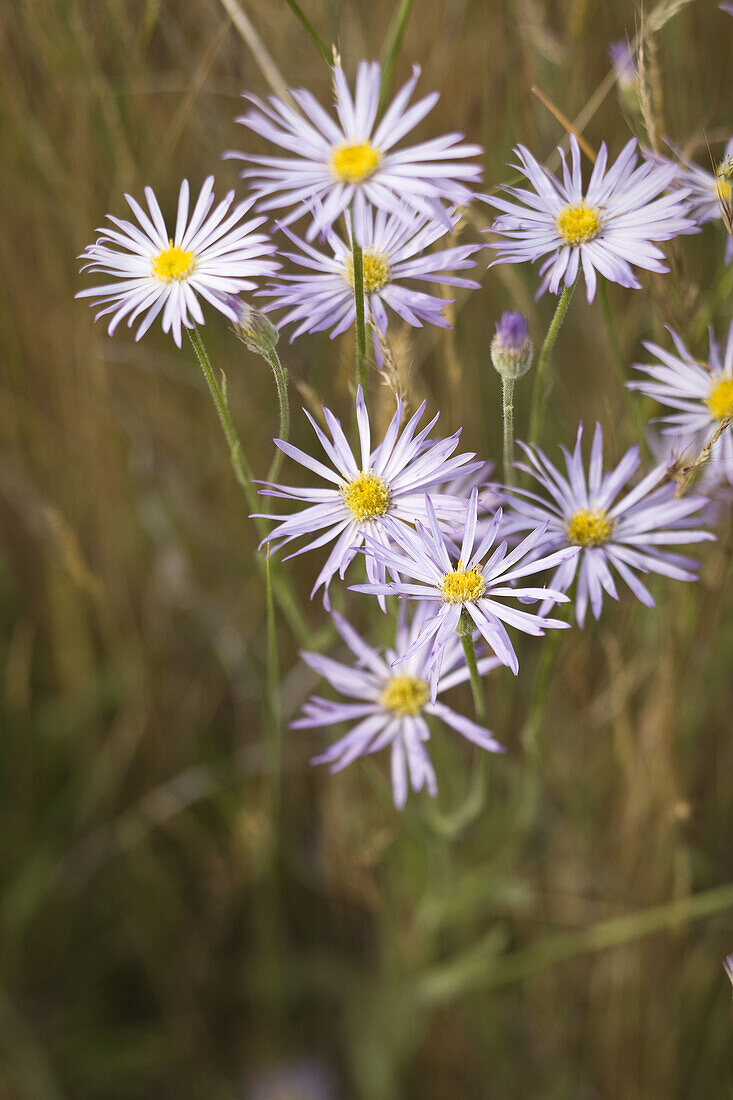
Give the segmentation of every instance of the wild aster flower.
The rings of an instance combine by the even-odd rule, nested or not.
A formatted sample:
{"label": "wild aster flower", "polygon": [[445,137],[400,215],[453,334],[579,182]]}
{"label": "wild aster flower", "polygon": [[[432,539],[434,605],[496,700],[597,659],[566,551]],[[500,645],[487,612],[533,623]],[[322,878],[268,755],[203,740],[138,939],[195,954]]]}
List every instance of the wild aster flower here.
{"label": "wild aster flower", "polygon": [[504,191],[519,203],[495,196],[480,196],[502,212],[490,229],[504,239],[490,245],[499,251],[495,263],[533,262],[547,255],[539,271],[543,277],[538,296],[548,288],[553,294],[573,285],[582,266],[589,302],[594,300],[597,274],[626,287],[641,288],[631,265],[658,272],[667,272],[663,253],[652,242],[665,241],[679,234],[696,231],[696,226],[686,215],[685,192],[679,189],[663,195],[676,176],[676,165],[637,161],[636,142],[632,138],[608,172],[606,144],[602,143],[587,188],[583,189],[579,145],[574,135],[570,136],[572,165],[568,165],[561,149],[563,180],[559,181],[521,145],[515,149],[523,171],[535,191],[507,186]]}
{"label": "wild aster flower", "polygon": [[306,237],[311,240],[357,200],[405,217],[405,207],[429,217],[448,220],[441,201],[462,206],[469,204],[473,194],[465,184],[480,180],[480,167],[459,162],[482,154],[481,146],[460,143],[463,135],[452,133],[395,151],[395,147],[432,109],[440,96],[435,92],[407,107],[421,71],[416,65],[411,78],[399,91],[377,124],[382,69],[378,63],[362,61],[358,67],[354,99],[339,64],[333,68],[336,121],[324,110],[308,90],[290,90],[302,114],[272,96],[267,104],[253,95],[246,97],[255,107],[236,120],[293,155],[285,157],[232,152],[225,155],[253,164],[241,176],[251,181],[261,209],[296,207],[284,220],[289,224],[304,214],[311,203],[323,204]]}
{"label": "wild aster flower", "polygon": [[175,229],[171,236],[152,188],[145,187],[148,214],[131,195],[124,195],[139,224],[107,215],[115,228],[100,227],[101,236],[79,256],[85,261],[81,269],[113,276],[118,282],[83,290],[75,296],[94,298],[102,307],[95,319],[112,313],[108,329],[110,336],[125,316],[129,327],[142,316],[136,335],[138,341],[162,311],[162,331],[172,333],[175,342],[180,348],[182,329],[204,324],[199,295],[234,322],[238,317],[227,296],[255,288],[257,277],[273,274],[280,265],[268,259],[277,250],[265,234],[254,232],[267,220],[260,216],[241,223],[255,200],[240,201],[229,214],[235,193],[231,190],[212,212],[214,176],[205,180],[189,220],[189,181],[181,181]]}
{"label": "wild aster flower", "polygon": [[675,483],[663,481],[668,468],[666,461],[654,469],[626,494],[617,499],[640,464],[638,446],[631,447],[618,465],[604,475],[602,428],[597,424],[593,441],[587,481],[581,451],[582,423],[572,455],[563,447],[567,477],[538,449],[521,444],[530,464],[517,463],[517,467],[532,476],[544,491],[544,495],[518,488],[507,491],[513,506],[507,518],[507,529],[516,532],[535,529],[541,524],[547,525],[536,550],[538,554],[573,545],[581,549],[579,555],[561,564],[552,578],[551,584],[565,593],[578,575],[575,603],[577,623],[583,628],[589,600],[594,617],[600,617],[604,591],[614,599],[618,599],[612,568],[646,607],[655,607],[652,596],[635,572],[657,573],[679,580],[696,580],[696,561],[659,549],[665,545],[691,543],[714,538],[708,531],[692,530],[690,516],[702,508],[706,500],[698,496],[675,499]]}
{"label": "wild aster flower", "polygon": [[544,534],[544,526],[534,531],[508,554],[506,542],[501,542],[487,563],[483,561],[494,543],[502,522],[502,509],[498,508],[486,532],[476,545],[478,491],[475,487],[465,507],[463,536],[457,562],[451,560],[450,546],[439,529],[432,500],[426,495],[427,529],[419,522],[415,530],[390,524],[389,533],[397,549],[366,535],[365,544],[367,558],[372,557],[385,569],[409,577],[409,581],[378,582],[351,586],[352,590],[384,596],[390,594],[431,602],[437,611],[424,624],[419,635],[399,660],[405,661],[419,648],[431,642],[425,671],[431,687],[431,700],[435,700],[443,660],[464,612],[502,663],[518,673],[518,660],[504,623],[530,634],[543,636],[547,627],[568,627],[567,623],[517,609],[502,602],[506,597],[526,602],[538,599],[567,602],[567,596],[550,588],[513,588],[512,581],[566,562],[579,552],[574,546],[532,561],[526,560]]}
{"label": "wild aster flower", "polygon": [[[686,190],[688,213],[699,226],[721,218],[728,232],[725,255],[725,263],[730,264],[733,259],[733,196],[731,188],[733,181],[733,136],[727,144],[722,158],[714,171],[704,168],[685,157],[675,148],[674,151],[680,162],[678,168],[676,184]],[[671,163],[664,158],[656,157],[657,163]]]}
{"label": "wild aster flower", "polygon": [[[367,534],[376,542],[387,542],[393,533],[425,516],[424,490],[461,474],[467,475],[484,466],[482,462],[471,464],[474,453],[454,454],[461,432],[438,442],[426,438],[438,419],[438,414],[421,430],[415,434],[426,405],[424,401],[400,433],[403,403],[397,399],[397,408],[381,443],[372,451],[370,422],[361,386],[355,399],[361,457],[355,457],[337,418],[324,406],[323,413],[332,439],[328,438],[306,410],[307,416],[330,463],[330,467],[291,444],[275,439],[276,445],[287,455],[327,482],[327,488],[304,488],[279,485],[260,491],[267,495],[302,502],[306,506],[286,517],[265,515],[279,523],[265,541],[278,548],[304,535],[317,535],[291,557],[336,541],[314,585],[311,597],[323,585],[325,606],[329,608],[329,583],[337,571],[342,578]],[[465,508],[461,500],[444,492],[435,498],[435,507],[442,523],[460,523]],[[386,577],[382,565],[367,557],[367,576],[376,584]]]}
{"label": "wild aster flower", "polygon": [[[662,433],[667,436],[687,437],[688,446],[696,453],[708,442],[723,419],[733,415],[733,322],[731,322],[724,354],[711,329],[709,361],[706,365],[695,359],[675,332],[669,328],[677,353],[672,354],[653,342],[645,342],[644,347],[660,361],[654,365],[634,364],[635,369],[648,375],[648,380],[630,382],[626,385],[677,411],[662,418]],[[714,447],[714,458],[719,471],[724,470],[733,482],[733,425],[729,425]]]}
{"label": "wild aster flower", "polygon": [[[504,751],[491,732],[435,700],[436,696],[470,678],[459,637],[453,633],[446,646],[442,675],[438,679],[432,703],[427,678],[427,653],[414,650],[414,644],[424,626],[429,610],[419,604],[409,623],[403,607],[398,620],[394,647],[383,654],[367,644],[339,614],[333,613],[333,620],[342,638],[357,659],[357,665],[346,665],[317,653],[302,653],[303,660],[350,702],[332,701],[316,696],[304,705],[302,717],[291,723],[291,728],[325,727],[338,723],[355,723],[348,733],[311,762],[329,764],[332,772],[339,772],[360,757],[391,746],[391,770],[394,802],[399,810],[405,806],[409,782],[415,792],[425,788],[431,796],[437,795],[437,781],[426,747],[431,734],[425,717],[435,717],[481,748],[491,752]],[[483,657],[477,662],[480,675],[484,675],[500,664],[495,658]]]}
{"label": "wild aster flower", "polygon": [[[444,223],[421,217],[408,222],[401,216],[367,208],[357,212],[356,238],[363,248],[364,288],[369,320],[383,336],[388,326],[387,306],[414,328],[426,323],[442,327],[451,327],[443,314],[446,300],[409,284],[414,281],[418,283],[440,283],[457,287],[478,288],[478,282],[450,273],[474,267],[471,256],[484,246],[462,245],[430,253],[425,250],[447,232]],[[274,298],[265,309],[288,309],[280,325],[296,324],[291,340],[305,333],[330,329],[332,340],[355,323],[354,282],[351,217],[346,214],[348,239],[345,243],[332,229],[325,233],[332,255],[327,255],[304,242],[283,226],[285,232],[302,252],[283,254],[296,264],[308,270],[307,274],[282,274],[262,294]]]}

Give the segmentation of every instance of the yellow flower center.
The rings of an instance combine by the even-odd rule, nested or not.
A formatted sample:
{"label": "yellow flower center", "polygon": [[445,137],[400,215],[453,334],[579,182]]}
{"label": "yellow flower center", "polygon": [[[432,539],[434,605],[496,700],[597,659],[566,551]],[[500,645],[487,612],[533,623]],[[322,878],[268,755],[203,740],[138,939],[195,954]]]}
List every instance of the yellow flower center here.
{"label": "yellow flower center", "polygon": [[717,420],[721,420],[733,414],[733,378],[721,378],[714,386],[706,400],[707,405],[712,417]]}
{"label": "yellow flower center", "polygon": [[370,144],[369,140],[355,144],[343,144],[333,149],[330,160],[330,167],[335,177],[342,182],[350,184],[356,184],[361,183],[373,174],[381,162],[382,156],[381,152]]}
{"label": "yellow flower center", "polygon": [[397,675],[390,680],[380,696],[380,701],[383,707],[400,716],[413,716],[418,715],[430,696],[426,681],[407,675]]}
{"label": "yellow flower center", "polygon": [[360,522],[368,521],[382,516],[388,511],[390,500],[390,492],[387,483],[379,476],[371,472],[361,472],[341,489],[347,506],[356,520]]}
{"label": "yellow flower center", "polygon": [[485,582],[481,574],[481,566],[474,566],[466,570],[459,561],[456,569],[444,574],[441,584],[441,591],[444,602],[457,603],[475,602],[482,596],[486,588]]}
{"label": "yellow flower center", "polygon": [[574,513],[567,525],[567,533],[571,542],[582,547],[599,546],[607,542],[612,533],[614,524],[606,518],[605,511],[590,511],[586,509],[580,509]]}
{"label": "yellow flower center", "polygon": [[185,251],[179,245],[174,245],[171,238],[168,248],[160,252],[152,261],[152,267],[153,275],[160,280],[165,282],[182,281],[189,276],[194,266],[194,253],[190,251]]}
{"label": "yellow flower center", "polygon": [[[374,250],[364,250],[363,255],[363,280],[365,293],[371,293],[381,290],[390,278],[389,258],[387,254]],[[346,278],[350,285],[354,287],[354,270],[353,255],[349,254],[346,259],[345,266]]]}
{"label": "yellow flower center", "polygon": [[557,228],[566,245],[576,246],[587,242],[595,238],[601,229],[601,221],[596,207],[590,207],[582,200],[579,204],[565,206],[557,215],[556,222]]}

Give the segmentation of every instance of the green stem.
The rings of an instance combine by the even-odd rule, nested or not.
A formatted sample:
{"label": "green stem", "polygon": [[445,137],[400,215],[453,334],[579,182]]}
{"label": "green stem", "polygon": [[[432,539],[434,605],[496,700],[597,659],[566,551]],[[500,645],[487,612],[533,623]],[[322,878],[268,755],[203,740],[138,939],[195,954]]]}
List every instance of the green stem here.
{"label": "green stem", "polygon": [[545,377],[551,353],[564,320],[578,279],[576,279],[572,286],[563,288],[539,356],[535,378],[530,419],[529,434],[529,442],[538,443],[541,433],[548,393]]}
{"label": "green stem", "polygon": [[303,27],[321,56],[330,68],[333,64],[333,59],[332,52],[330,51],[313,24],[308,18],[301,7],[296,0],[286,0],[286,2],[293,12]]}
{"label": "green stem", "polygon": [[382,53],[382,75],[380,93],[380,109],[384,107],[392,84],[396,63],[405,29],[410,13],[413,0],[402,0],[389,28]]}
{"label": "green stem", "polygon": [[504,482],[506,486],[512,487],[514,483],[513,453],[514,449],[514,406],[513,401],[515,380],[510,378],[502,377],[503,442],[503,462]]}
{"label": "green stem", "polygon": [[266,558],[266,619],[267,641],[267,671],[270,736],[269,768],[270,776],[270,807],[272,827],[273,847],[276,851],[279,827],[281,799],[282,727],[282,711],[279,678],[279,664],[269,547]]}
{"label": "green stem", "polygon": [[[196,327],[187,331],[210,391],[226,439],[229,446],[231,463],[237,480],[244,490],[248,504],[253,511],[258,508],[258,498],[253,482],[253,475],[243,451],[229,411],[227,397],[225,380],[220,387],[216,379],[200,333]],[[258,532],[262,530],[260,524],[256,521]]]}
{"label": "green stem", "polygon": [[478,670],[474,644],[472,635],[475,627],[464,609],[461,614],[458,630],[460,636],[469,673],[476,719],[482,723],[485,719],[485,709],[481,679]]}
{"label": "green stem", "polygon": [[365,389],[366,379],[365,365],[366,347],[366,333],[363,264],[363,250],[356,240],[355,233],[355,227],[352,220],[352,245],[354,292],[356,316],[356,384]]}
{"label": "green stem", "polygon": [[[244,491],[248,505],[253,512],[259,508],[259,500],[254,485],[252,472],[241,445],[229,411],[225,377],[222,373],[221,387],[217,381],[199,330],[195,328],[188,330],[190,340],[207,383],[226,439],[229,446],[231,463],[236,479]],[[273,569],[272,584],[279,606],[289,625],[300,644],[312,643],[312,632],[301,613],[298,601],[287,578]],[[260,518],[254,518],[255,528],[260,538],[265,536],[265,528]],[[261,555],[257,554],[255,558],[258,568],[264,572],[266,567]]]}
{"label": "green stem", "polygon": [[[274,348],[266,353],[266,357],[272,369],[277,390],[279,405],[279,438],[287,442],[289,438],[290,428],[290,409],[288,393],[287,374]],[[266,479],[273,483],[279,472],[283,458],[283,452],[277,448]]]}

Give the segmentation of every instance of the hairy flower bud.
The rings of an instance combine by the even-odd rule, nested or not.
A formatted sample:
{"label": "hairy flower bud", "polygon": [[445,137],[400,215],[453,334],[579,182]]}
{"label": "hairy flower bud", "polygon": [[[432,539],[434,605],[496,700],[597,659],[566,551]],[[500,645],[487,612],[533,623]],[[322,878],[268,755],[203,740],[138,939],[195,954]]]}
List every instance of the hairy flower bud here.
{"label": "hairy flower bud", "polygon": [[493,365],[502,378],[515,380],[523,376],[530,368],[533,357],[533,345],[529,335],[527,318],[518,311],[504,312],[496,327],[496,332],[491,345],[491,356]]}
{"label": "hairy flower bud", "polygon": [[231,296],[228,302],[238,314],[238,320],[233,326],[236,336],[252,351],[266,357],[274,350],[278,342],[279,336],[278,330],[265,314],[251,306],[235,296]]}

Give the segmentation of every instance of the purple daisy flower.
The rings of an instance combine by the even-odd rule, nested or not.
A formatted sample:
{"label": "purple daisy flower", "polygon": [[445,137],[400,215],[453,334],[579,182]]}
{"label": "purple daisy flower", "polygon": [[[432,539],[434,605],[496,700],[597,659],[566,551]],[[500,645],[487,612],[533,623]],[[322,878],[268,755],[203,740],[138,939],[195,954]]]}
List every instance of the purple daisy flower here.
{"label": "purple daisy flower", "polygon": [[354,203],[370,205],[406,217],[405,209],[447,222],[443,201],[460,206],[468,206],[473,196],[467,184],[481,180],[480,166],[461,162],[482,154],[481,146],[462,143],[462,133],[452,133],[399,150],[393,148],[425,118],[439,100],[435,92],[408,106],[421,71],[414,65],[412,75],[377,122],[382,70],[378,63],[362,61],[358,67],[354,99],[339,65],[332,69],[337,120],[327,113],[308,90],[290,89],[300,112],[271,95],[268,104],[255,96],[245,96],[254,107],[236,120],[293,155],[284,157],[233,152],[224,155],[255,165],[243,171],[242,178],[249,179],[262,209],[295,208],[285,219],[288,224],[303,215],[316,200],[322,204],[318,216],[307,232],[310,241]]}
{"label": "purple daisy flower", "polygon": [[[443,315],[447,300],[430,293],[419,284],[440,284],[475,289],[480,285],[475,280],[451,274],[474,267],[473,255],[485,246],[474,244],[462,245],[433,252],[425,251],[446,233],[445,223],[420,217],[407,222],[404,217],[366,207],[356,214],[356,238],[363,250],[364,289],[368,320],[383,336],[388,326],[387,306],[412,327],[421,327],[424,323],[451,327]],[[347,242],[330,229],[325,233],[331,255],[327,255],[302,241],[285,227],[284,231],[301,251],[282,255],[307,270],[308,274],[282,274],[261,293],[274,299],[264,309],[287,309],[279,325],[296,324],[290,341],[307,332],[330,330],[331,340],[350,328],[355,322],[354,282],[351,216],[346,214]],[[452,213],[451,220],[457,225],[458,217]]]}
{"label": "purple daisy flower", "polygon": [[[686,445],[696,455],[710,439],[722,420],[733,415],[733,320],[729,327],[726,347],[724,353],[711,328],[709,336],[709,360],[705,364],[694,358],[674,330],[669,329],[677,354],[669,352],[653,342],[645,342],[644,347],[660,361],[652,365],[634,364],[635,369],[646,374],[648,379],[626,383],[628,388],[637,390],[676,411],[661,418],[663,435],[685,439]],[[711,454],[711,461],[719,473],[724,472],[733,482],[733,425],[729,425],[717,442]]]}
{"label": "purple daisy flower", "polygon": [[710,532],[690,529],[694,521],[688,518],[706,504],[705,498],[695,496],[675,499],[675,483],[664,480],[669,465],[664,461],[620,499],[616,499],[640,465],[639,448],[633,445],[615,468],[604,475],[602,427],[597,423],[593,441],[587,480],[581,450],[582,428],[580,424],[573,455],[563,448],[567,477],[538,449],[520,443],[530,464],[516,463],[517,467],[535,479],[546,494],[515,488],[506,492],[513,505],[507,516],[507,529],[516,532],[536,529],[540,524],[546,525],[535,552],[544,553],[568,546],[580,548],[579,555],[561,564],[550,583],[565,593],[578,575],[575,603],[577,623],[583,627],[589,601],[595,619],[600,617],[604,592],[618,600],[612,568],[646,607],[655,607],[654,600],[636,573],[657,573],[679,580],[696,581],[696,561],[659,549],[664,545],[692,543],[715,538]]}
{"label": "purple daisy flower", "polygon": [[[483,462],[471,463],[475,453],[454,454],[460,438],[460,430],[447,439],[435,441],[426,438],[438,420],[438,414],[418,433],[417,426],[427,405],[424,401],[399,434],[403,408],[401,399],[381,443],[372,451],[370,423],[362,388],[357,388],[356,409],[361,457],[356,459],[338,419],[324,406],[323,413],[331,438],[322,431],[309,413],[305,412],[328,459],[330,467],[291,444],[278,439],[274,441],[282,452],[326,481],[327,488],[304,488],[275,485],[259,491],[264,495],[302,502],[306,506],[286,517],[268,514],[262,517],[279,521],[265,541],[278,548],[300,537],[322,532],[289,557],[336,542],[312,589],[311,597],[323,585],[325,606],[329,608],[328,584],[337,571],[342,578],[367,535],[375,542],[388,542],[393,533],[425,517],[424,490],[483,468]],[[442,524],[460,524],[466,507],[462,500],[447,492],[435,496],[435,508]],[[376,584],[385,580],[385,570],[371,555],[366,559],[368,579]]]}
{"label": "purple daisy flower", "polygon": [[[436,699],[437,695],[469,679],[469,674],[459,637],[454,633],[446,646],[443,667],[431,703],[427,671],[428,655],[414,646],[430,614],[430,608],[418,603],[410,622],[402,604],[398,620],[394,648],[381,652],[368,645],[340,615],[333,613],[333,621],[345,643],[357,659],[357,665],[346,665],[317,653],[302,653],[303,660],[350,702],[331,701],[314,695],[304,706],[302,717],[291,723],[291,728],[325,727],[340,723],[355,723],[349,733],[312,761],[316,764],[329,764],[331,772],[338,772],[362,756],[391,747],[391,769],[394,803],[401,810],[407,799],[408,781],[415,792],[425,788],[431,796],[437,795],[437,781],[426,747],[430,734],[426,717],[438,718],[471,742],[490,752],[505,751],[489,730],[460,715]],[[479,673],[483,676],[499,665],[499,661],[491,657],[481,657],[477,662]]]}
{"label": "purple daisy flower", "polygon": [[510,186],[503,190],[519,203],[495,196],[479,196],[502,212],[490,229],[504,239],[490,245],[499,251],[495,263],[533,262],[547,255],[539,271],[543,277],[538,296],[548,289],[557,295],[563,286],[572,287],[582,266],[589,302],[594,299],[598,274],[625,287],[641,288],[631,265],[657,272],[668,272],[663,252],[653,243],[698,230],[687,214],[683,189],[664,194],[675,178],[677,166],[637,160],[636,140],[629,141],[612,167],[606,171],[608,157],[606,145],[602,143],[586,190],[583,186],[579,146],[574,134],[570,135],[571,166],[561,149],[563,179],[561,183],[521,145],[514,149],[522,164],[516,166],[525,174],[535,191]]}
{"label": "purple daisy flower", "polygon": [[531,635],[543,636],[547,627],[565,628],[570,624],[517,609],[502,602],[508,598],[528,602],[548,599],[555,602],[569,602],[563,593],[542,587],[514,587],[513,582],[528,575],[565,563],[579,552],[577,547],[567,547],[548,556],[527,560],[545,533],[544,526],[533,532],[509,553],[506,542],[500,543],[486,564],[484,560],[494,544],[502,522],[502,508],[497,510],[485,534],[476,542],[478,491],[475,487],[464,509],[463,535],[457,562],[451,560],[452,543],[447,542],[438,525],[432,499],[426,495],[427,529],[418,521],[415,530],[390,524],[389,533],[397,548],[365,536],[365,552],[384,569],[409,577],[409,581],[378,582],[351,586],[352,590],[383,596],[389,594],[432,602],[436,609],[432,617],[426,620],[419,635],[399,660],[404,662],[416,650],[430,643],[426,672],[431,688],[431,700],[435,700],[443,659],[465,612],[501,663],[518,672],[518,660],[504,623]]}

